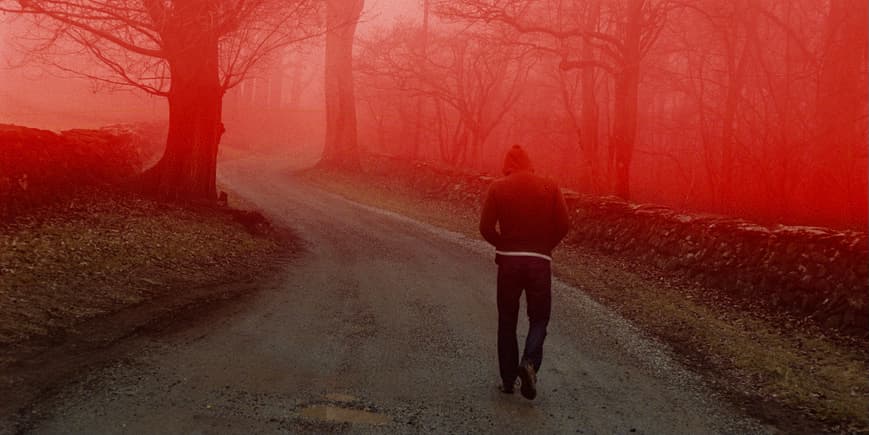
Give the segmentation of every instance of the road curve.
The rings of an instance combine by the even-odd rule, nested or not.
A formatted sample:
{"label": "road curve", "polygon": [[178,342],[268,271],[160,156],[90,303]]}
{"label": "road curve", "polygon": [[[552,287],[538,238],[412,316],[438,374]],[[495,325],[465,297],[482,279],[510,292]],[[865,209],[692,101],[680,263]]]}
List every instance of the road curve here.
{"label": "road curve", "polygon": [[580,290],[555,281],[553,316],[546,345],[537,401],[529,401],[497,392],[495,272],[491,251],[484,243],[388,213],[356,204],[312,187],[283,172],[262,169],[263,163],[248,159],[224,164],[220,178],[276,220],[295,229],[304,241],[306,252],[287,267],[278,280],[227,315],[157,337],[143,337],[125,361],[89,373],[34,409],[40,416],[27,431],[35,433],[263,433],[288,432],[419,433],[659,433],[663,434],[750,433],[770,431],[722,404],[696,377],[673,360],[666,347],[642,335],[620,317],[586,297]]}

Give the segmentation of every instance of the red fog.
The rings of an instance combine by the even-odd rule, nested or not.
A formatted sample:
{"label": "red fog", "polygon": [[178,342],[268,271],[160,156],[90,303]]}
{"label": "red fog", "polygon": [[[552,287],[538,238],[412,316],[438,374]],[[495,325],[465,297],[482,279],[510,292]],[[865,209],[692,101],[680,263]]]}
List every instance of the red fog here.
{"label": "red fog", "polygon": [[425,160],[471,172],[498,174],[503,154],[515,142],[527,147],[538,171],[579,193],[620,196],[632,201],[658,203],[680,209],[738,216],[761,222],[866,229],[867,214],[867,3],[861,0],[725,1],[592,0],[588,1],[385,0],[362,2],[265,1],[247,2],[162,2],[161,10],[148,9],[153,2],[125,1],[114,10],[104,2],[0,1],[4,65],[0,73],[0,122],[55,130],[121,123],[159,122],[166,126],[166,150],[151,173],[154,187],[169,196],[213,196],[214,167],[223,147],[254,149],[314,162],[325,156],[351,166],[368,152],[415,160]]}

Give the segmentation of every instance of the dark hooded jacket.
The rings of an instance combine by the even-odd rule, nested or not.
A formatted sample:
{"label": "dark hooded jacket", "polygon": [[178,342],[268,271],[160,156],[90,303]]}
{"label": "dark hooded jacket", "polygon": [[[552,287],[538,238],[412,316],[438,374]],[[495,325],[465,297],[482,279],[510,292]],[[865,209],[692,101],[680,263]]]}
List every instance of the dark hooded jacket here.
{"label": "dark hooded jacket", "polygon": [[520,146],[514,145],[506,155],[503,170],[505,176],[492,183],[485,199],[480,222],[480,231],[484,238],[495,247],[499,253],[533,253],[550,256],[552,251],[567,234],[569,227],[567,210],[563,196],[555,183],[542,177],[535,175],[528,155]]}

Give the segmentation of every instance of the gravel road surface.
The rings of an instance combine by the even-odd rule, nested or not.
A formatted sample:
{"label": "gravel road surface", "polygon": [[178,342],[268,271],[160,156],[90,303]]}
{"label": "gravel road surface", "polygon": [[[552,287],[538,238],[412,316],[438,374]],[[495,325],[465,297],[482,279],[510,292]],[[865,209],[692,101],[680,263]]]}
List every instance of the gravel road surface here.
{"label": "gravel road surface", "polygon": [[[581,290],[555,281],[553,316],[546,345],[537,401],[497,392],[495,269],[492,250],[482,242],[348,201],[311,187],[284,172],[262,169],[263,163],[248,159],[222,165],[221,180],[261,208],[272,218],[297,230],[307,251],[289,264],[276,282],[219,317],[196,322],[172,332],[138,339],[125,359],[82,375],[33,408],[34,418],[26,431],[36,433],[256,433],[305,432],[400,433],[635,433],[684,434],[772,432],[724,404],[693,374],[678,364],[663,345],[643,335],[620,317],[586,297]],[[523,335],[528,321],[522,318],[519,329]]]}

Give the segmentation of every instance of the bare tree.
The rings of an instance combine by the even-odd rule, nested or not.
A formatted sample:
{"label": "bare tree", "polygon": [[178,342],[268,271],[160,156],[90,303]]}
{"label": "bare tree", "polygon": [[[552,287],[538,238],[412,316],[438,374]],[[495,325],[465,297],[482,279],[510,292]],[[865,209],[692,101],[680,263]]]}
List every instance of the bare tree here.
{"label": "bare tree", "polygon": [[[670,41],[673,45],[678,46],[691,65],[687,81],[676,85],[690,87],[686,91],[696,99],[698,107],[699,127],[702,131],[701,141],[709,189],[718,210],[727,211],[733,204],[733,191],[736,161],[736,121],[741,101],[741,95],[746,84],[751,51],[758,43],[752,30],[757,24],[758,9],[741,0],[729,2],[712,1],[693,3],[685,7],[686,15],[682,16],[684,26],[695,26],[694,31],[682,33],[678,41]],[[716,107],[716,112],[711,120],[707,106]],[[717,126],[717,133],[710,130],[712,123]]]}
{"label": "bare tree", "polygon": [[438,132],[441,159],[454,166],[473,166],[480,167],[484,145],[497,126],[501,124],[522,94],[523,86],[534,63],[527,48],[504,43],[483,33],[445,31],[421,33],[419,28],[407,24],[396,26],[384,36],[366,42],[362,57],[362,71],[368,78],[367,85],[390,91],[398,91],[407,97],[427,99],[432,105],[434,129]]}
{"label": "bare tree", "polygon": [[[213,200],[216,196],[216,170],[218,145],[224,130],[222,122],[222,100],[226,90],[238,84],[255,63],[271,51],[288,44],[315,36],[318,1],[311,0],[0,0],[0,11],[18,14],[30,19],[42,41],[29,47],[43,53],[45,59],[59,68],[110,84],[132,86],[151,94],[167,97],[169,104],[169,132],[163,157],[142,176],[146,188],[168,198]],[[97,68],[73,66],[55,55],[67,47],[78,47],[93,59]]]}
{"label": "bare tree", "polygon": [[[820,196],[829,198],[831,192],[839,192],[830,210],[845,210],[846,216],[866,216],[866,204],[852,199],[857,198],[867,199],[869,188],[866,173],[867,147],[867,54],[867,2],[857,0],[836,0],[830,2],[824,25],[823,55],[820,61],[817,110],[817,139],[829,145],[816,148],[814,157],[820,168],[836,168],[835,172],[827,173],[817,170],[810,180]],[[844,164],[839,163],[836,159],[842,159]]]}
{"label": "bare tree", "polygon": [[330,29],[326,36],[325,73],[326,121],[326,137],[320,165],[335,165],[350,168],[359,168],[356,107],[353,78],[353,51],[355,31],[365,0],[327,0],[327,25]]}
{"label": "bare tree", "polygon": [[[552,8],[551,3],[528,0],[464,0],[448,1],[439,2],[439,14],[459,20],[508,26],[520,34],[529,35],[531,40],[525,42],[542,50],[563,57],[560,68],[566,70],[592,68],[600,68],[612,76],[614,84],[613,126],[610,139],[615,175],[615,193],[624,198],[630,198],[630,173],[637,128],[637,102],[642,60],[656,41],[663,27],[667,14],[674,6],[668,1],[636,0],[626,0],[613,5],[609,13],[610,22],[606,29],[593,29],[595,13],[588,13],[589,19],[571,28],[566,28],[559,22],[552,22],[551,17],[546,11]],[[588,52],[572,53],[564,50],[565,41],[580,40],[600,54],[592,58],[587,58]]]}

